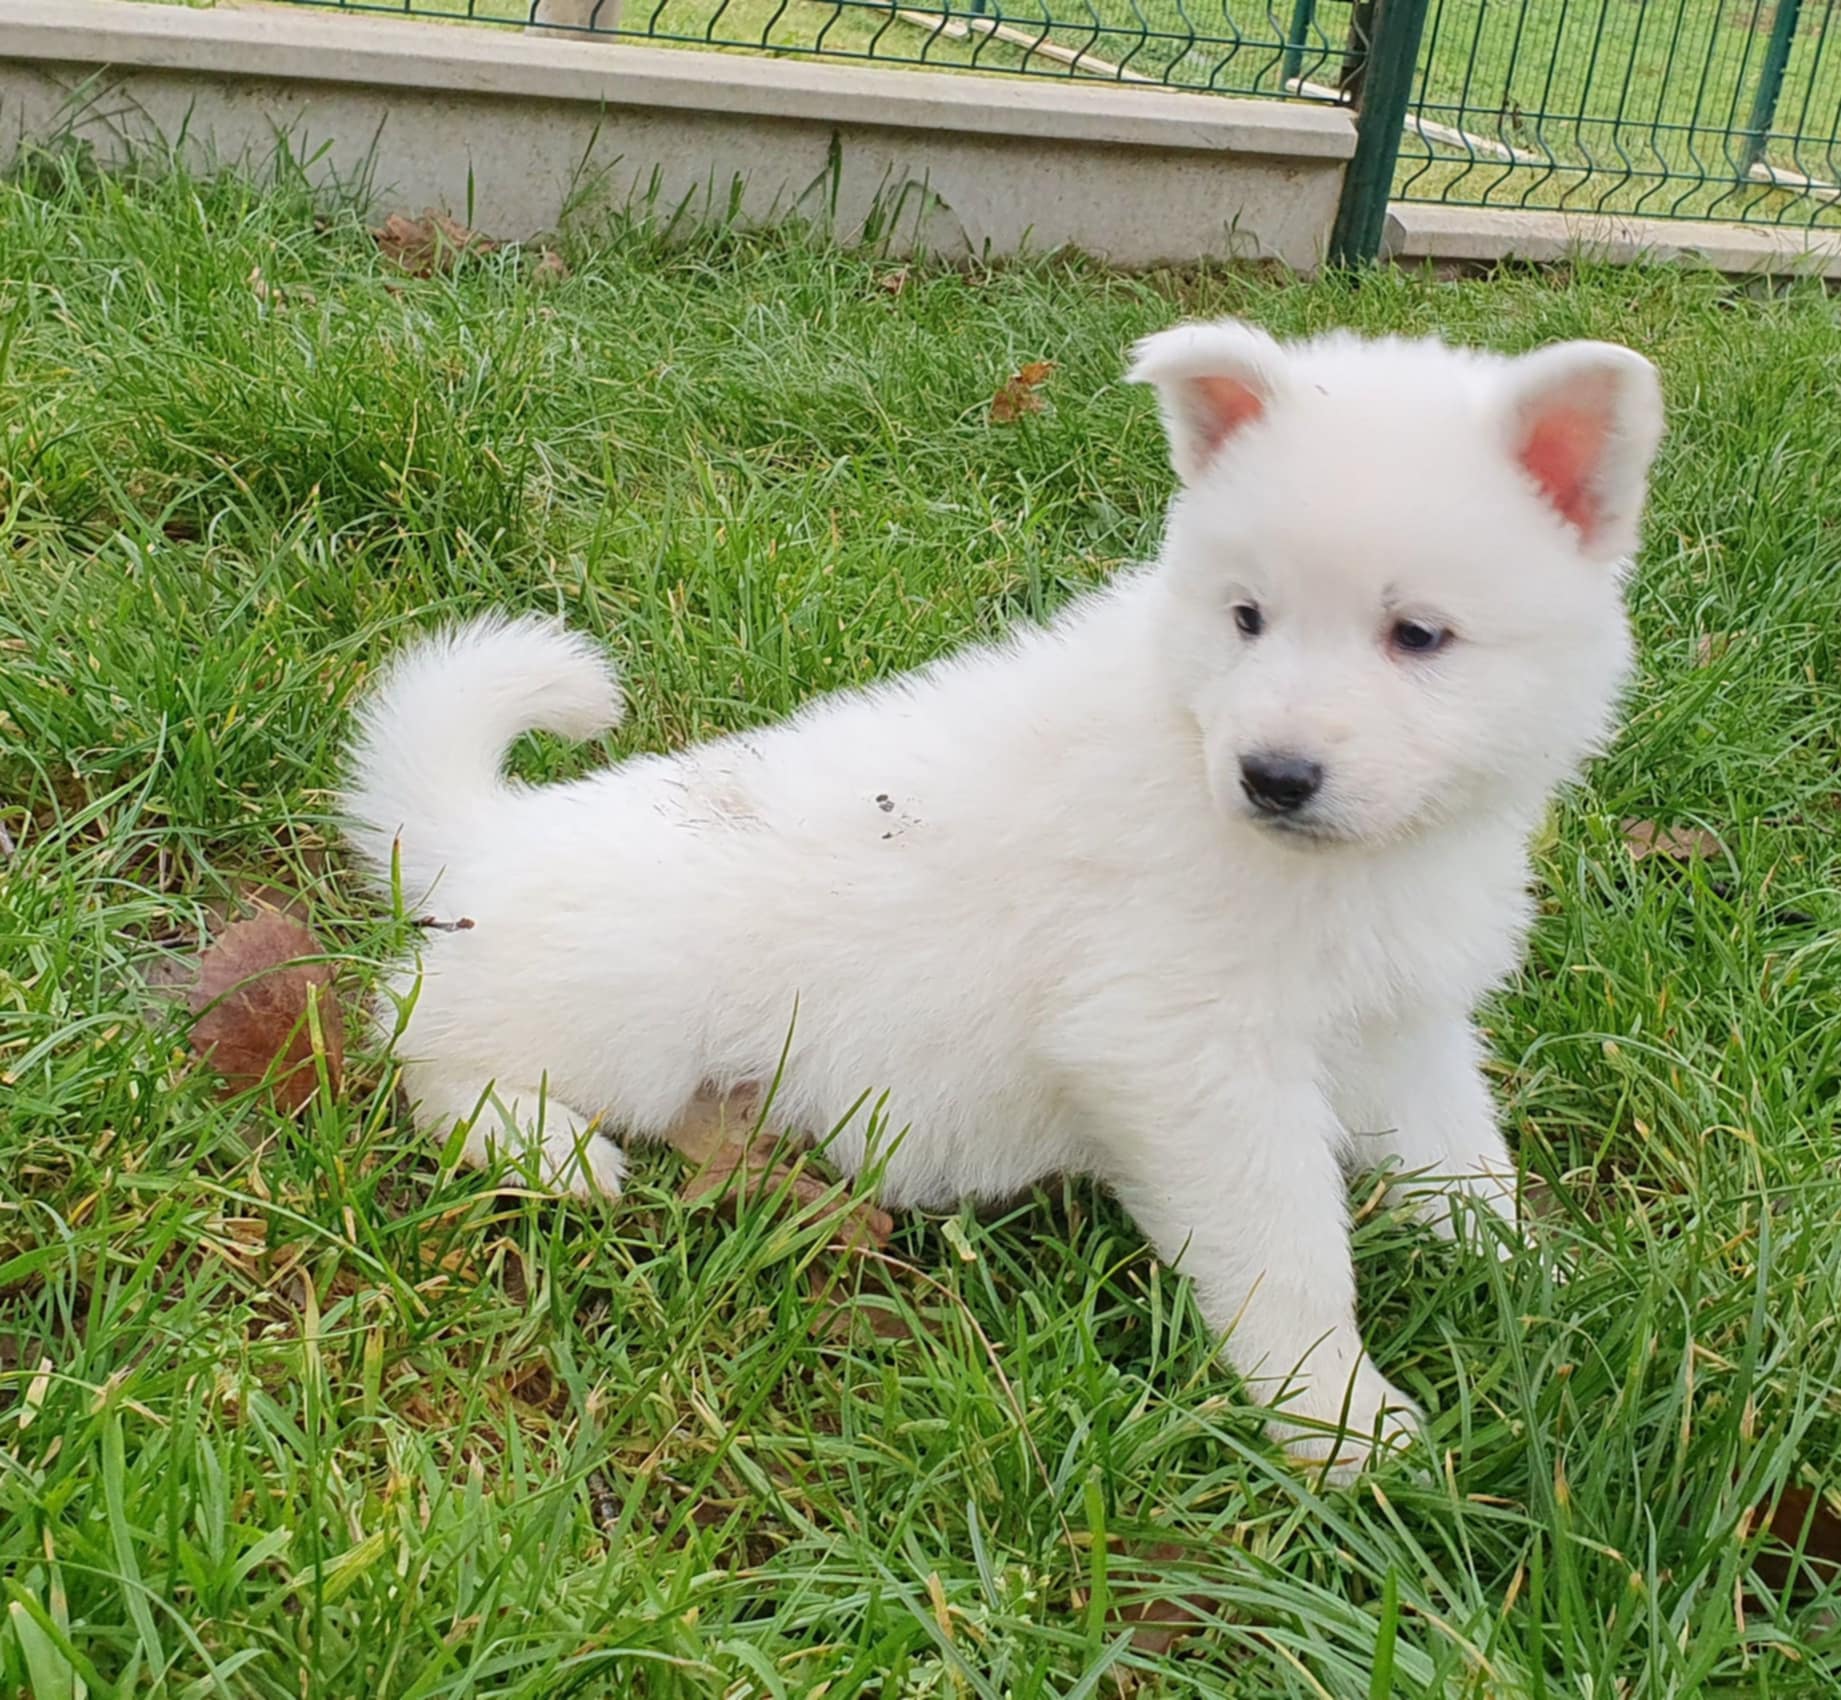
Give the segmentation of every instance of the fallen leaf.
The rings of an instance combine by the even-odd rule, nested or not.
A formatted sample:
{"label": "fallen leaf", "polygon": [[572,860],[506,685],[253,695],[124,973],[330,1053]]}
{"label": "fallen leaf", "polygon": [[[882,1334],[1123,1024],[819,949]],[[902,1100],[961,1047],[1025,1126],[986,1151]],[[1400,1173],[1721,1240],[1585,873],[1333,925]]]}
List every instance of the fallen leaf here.
{"label": "fallen leaf", "polygon": [[1038,391],[1056,369],[1053,362],[1042,361],[1026,364],[998,389],[991,404],[990,419],[995,424],[1012,424],[1024,414],[1043,411],[1043,403]]}
{"label": "fallen leaf", "polygon": [[[1148,1655],[1166,1655],[1181,1638],[1201,1627],[1216,1605],[1208,1596],[1198,1595],[1160,1596],[1136,1601],[1116,1611],[1116,1621],[1130,1628],[1134,1649]],[[1146,1569],[1158,1574],[1191,1556],[1189,1549],[1174,1543],[1158,1542],[1114,1560],[1107,1567],[1115,1580],[1144,1579]]]}
{"label": "fallen leaf", "polygon": [[462,255],[493,253],[498,245],[434,209],[427,209],[419,220],[395,213],[371,233],[383,258],[411,276],[422,278],[453,270]]}
{"label": "fallen leaf", "polygon": [[531,274],[532,285],[546,287],[566,280],[570,274],[568,266],[559,252],[545,248]]}
{"label": "fallen leaf", "polygon": [[802,1164],[781,1157],[787,1142],[774,1134],[762,1134],[745,1143],[725,1142],[680,1187],[680,1197],[689,1203],[720,1194],[737,1199],[785,1191],[800,1211],[823,1206],[832,1214],[831,1242],[843,1250],[856,1246],[884,1247],[894,1231],[892,1219],[877,1207],[862,1202],[827,1200],[835,1185]]}
{"label": "fallen leaf", "polygon": [[860,1326],[866,1328],[872,1337],[885,1340],[910,1340],[917,1337],[916,1325],[898,1310],[879,1305],[849,1302],[857,1296],[839,1288],[835,1272],[814,1264],[807,1272],[808,1288],[815,1312],[809,1330],[812,1337],[846,1345]]}
{"label": "fallen leaf", "polygon": [[1702,633],[1696,643],[1696,667],[1701,668],[1709,667],[1726,655],[1733,641],[1729,633]]}
{"label": "fallen leaf", "polygon": [[[726,1093],[708,1089],[698,1094],[683,1117],[664,1137],[674,1148],[698,1166],[680,1186],[680,1197],[690,1203],[726,1191],[742,1197],[788,1189],[796,1207],[802,1210],[818,1205],[833,1189],[831,1183],[786,1155],[798,1150],[798,1143],[762,1130],[760,1089],[747,1083]],[[831,1203],[837,1223],[832,1242],[840,1246],[885,1245],[893,1230],[892,1220],[882,1211],[865,1203]]]}
{"label": "fallen leaf", "polygon": [[538,1359],[527,1364],[515,1367],[506,1374],[502,1383],[505,1392],[522,1404],[558,1417],[566,1414],[569,1408],[568,1395],[546,1362]]}
{"label": "fallen leaf", "polygon": [[904,267],[892,271],[882,276],[878,281],[877,287],[883,292],[893,296],[898,296],[904,292],[908,284],[910,276],[908,269]]}
{"label": "fallen leaf", "polygon": [[175,947],[192,933],[189,927],[165,939],[167,947],[142,967],[142,982],[157,995],[156,1019],[164,1022],[169,1004],[188,1003],[199,982],[201,957],[211,940],[237,921],[265,914],[281,914],[305,926],[308,905],[297,893],[263,879],[234,877],[222,893],[199,898],[198,905],[205,926],[197,941],[197,953]]}
{"label": "fallen leaf", "polygon": [[223,1077],[227,1094],[267,1083],[279,1108],[293,1114],[311,1099],[318,1085],[312,1012],[316,1015],[326,1075],[336,1091],[343,1063],[343,1023],[333,986],[332,970],[317,939],[303,925],[278,911],[268,910],[229,925],[203,953],[187,1000],[195,1018],[190,1042],[198,1056]]}
{"label": "fallen leaf", "polygon": [[708,1163],[727,1147],[746,1143],[753,1138],[760,1115],[759,1089],[748,1084],[725,1093],[706,1088],[697,1094],[688,1110],[665,1135],[667,1142],[681,1154],[700,1166]]}
{"label": "fallen leaf", "polygon": [[1787,1585],[1795,1596],[1806,1597],[1841,1580],[1841,1518],[1820,1491],[1790,1486],[1772,1503],[1754,1509],[1743,1534],[1762,1526],[1769,1534],[1752,1561],[1754,1571],[1773,1593],[1782,1594]]}
{"label": "fallen leaf", "polygon": [[1724,855],[1724,846],[1718,838],[1705,829],[1691,826],[1663,826],[1652,820],[1626,819],[1620,824],[1624,840],[1634,859],[1639,861],[1658,856],[1677,862],[1689,862],[1699,858],[1716,858]]}

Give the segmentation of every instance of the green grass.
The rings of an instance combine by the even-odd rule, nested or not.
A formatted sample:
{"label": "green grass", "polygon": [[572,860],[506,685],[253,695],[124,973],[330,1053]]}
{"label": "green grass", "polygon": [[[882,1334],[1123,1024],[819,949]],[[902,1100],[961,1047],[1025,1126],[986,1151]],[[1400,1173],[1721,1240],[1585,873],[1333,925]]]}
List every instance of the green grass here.
{"label": "green grass", "polygon": [[[68,162],[0,188],[0,818],[15,844],[0,877],[0,1693],[189,1696],[1095,1696],[1129,1673],[1160,1696],[1565,1700],[1831,1696],[1841,1675],[1836,1594],[1756,1578],[1744,1514],[1792,1485],[1826,1486],[1841,1437],[1841,780],[1841,439],[1833,425],[1841,330],[1819,290],[1737,295],[1709,277],[1641,272],[1277,283],[1238,273],[1128,280],[1060,262],[961,275],[842,255],[796,238],[709,237],[666,252],[642,225],[573,245],[567,281],[538,289],[529,255],[505,250],[446,280],[391,279],[357,222],[288,186],[90,176]],[[1576,1271],[1557,1285],[1551,1257],[1466,1258],[1356,1194],[1363,1318],[1384,1370],[1433,1413],[1434,1467],[1325,1497],[1273,1453],[1177,1282],[1094,1188],[1069,1183],[984,1220],[904,1217],[885,1266],[825,1253],[822,1226],[754,1208],[737,1225],[677,1201],[678,1159],[641,1152],[631,1197],[612,1210],[546,1203],[450,1173],[397,1116],[386,1059],[356,1041],[345,1086],[290,1123],[256,1100],[221,1103],[138,983],[238,877],[281,878],[302,890],[354,1003],[405,934],[355,883],[327,815],[348,710],[380,657],[435,617],[503,605],[559,610],[621,657],[635,717],[610,750],[531,749],[528,770],[548,774],[773,718],[827,687],[887,674],[1041,612],[1153,547],[1169,479],[1149,398],[1116,383],[1126,342],[1185,313],[1232,311],[1288,333],[1344,324],[1524,347],[1566,335],[1628,339],[1664,368],[1673,416],[1633,600],[1645,658],[1626,733],[1540,850],[1541,915],[1526,973],[1486,1012],[1501,1103],[1525,1165],[1553,1194],[1544,1238]],[[1632,865],[1616,824],[1628,815],[1712,828],[1726,849],[1704,866]],[[1207,1626],[1168,1653],[1130,1645],[1119,1611],[1190,1598]],[[1043,414],[991,426],[992,390],[1027,359],[1056,360]],[[848,1337],[814,1324],[811,1271],[848,1300]]]}

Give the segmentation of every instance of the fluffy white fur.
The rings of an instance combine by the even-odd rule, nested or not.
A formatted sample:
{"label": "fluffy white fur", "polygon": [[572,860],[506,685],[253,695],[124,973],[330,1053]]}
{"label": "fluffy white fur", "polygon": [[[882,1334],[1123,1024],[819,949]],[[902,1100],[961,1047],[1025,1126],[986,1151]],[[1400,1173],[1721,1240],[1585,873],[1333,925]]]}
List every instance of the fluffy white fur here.
{"label": "fluffy white fur", "polygon": [[[1181,480],[1160,558],[1036,628],[870,689],[821,699],[784,724],[538,789],[502,777],[507,746],[531,727],[586,739],[616,724],[620,697],[607,661],[587,640],[545,623],[488,619],[423,643],[400,660],[362,714],[349,802],[358,847],[381,873],[398,852],[405,890],[472,929],[436,936],[394,989],[413,1006],[400,1052],[420,1123],[482,1164],[527,1151],[573,1192],[617,1193],[623,1157],[604,1129],[657,1137],[699,1098],[768,1081],[786,1054],[775,1120],[821,1133],[856,1115],[832,1150],[848,1168],[866,1153],[866,1094],[904,1135],[887,1163],[885,1197],[926,1207],[1001,1197],[1057,1172],[1083,1172],[1110,1186],[1163,1256],[1186,1271],[1237,1368],[1284,1410],[1278,1425],[1300,1452],[1348,1469],[1409,1431],[1413,1411],[1368,1359],[1357,1331],[1342,1170],[1351,1163],[1442,1177],[1512,1214],[1514,1176],[1479,1069],[1471,1010],[1514,967],[1527,914],[1525,845],[1552,794],[1608,732],[1631,653],[1619,590],[1662,420],[1654,371],[1626,349],[1575,343],[1518,359],[1341,335],[1286,348],[1247,326],[1182,326],[1140,345],[1131,377],[1156,386]],[[1318,764],[1322,788],[1296,811],[1263,814],[1242,789],[1242,760],[1277,755]],[[1403,649],[1402,623],[1448,637],[1430,653]],[[1448,1197],[1432,1193],[1427,1214],[1448,1227]]]}

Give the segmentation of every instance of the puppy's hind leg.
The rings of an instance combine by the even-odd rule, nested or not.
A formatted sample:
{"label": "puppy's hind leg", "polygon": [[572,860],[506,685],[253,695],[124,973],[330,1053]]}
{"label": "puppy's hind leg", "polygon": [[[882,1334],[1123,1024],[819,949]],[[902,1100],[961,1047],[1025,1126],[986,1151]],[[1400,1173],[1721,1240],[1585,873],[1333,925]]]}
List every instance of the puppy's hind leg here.
{"label": "puppy's hind leg", "polygon": [[624,1154],[613,1141],[597,1129],[594,1118],[552,1096],[545,1085],[486,1079],[433,1062],[407,1064],[403,1079],[418,1127],[446,1142],[458,1126],[466,1129],[460,1160],[468,1166],[514,1174],[521,1168],[533,1169],[541,1185],[583,1199],[619,1197],[625,1170]]}

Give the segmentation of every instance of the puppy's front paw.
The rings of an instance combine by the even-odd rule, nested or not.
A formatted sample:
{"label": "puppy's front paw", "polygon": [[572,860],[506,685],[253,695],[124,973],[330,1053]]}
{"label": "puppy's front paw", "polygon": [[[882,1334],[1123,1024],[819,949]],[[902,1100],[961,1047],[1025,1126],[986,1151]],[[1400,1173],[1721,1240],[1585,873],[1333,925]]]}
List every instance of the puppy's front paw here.
{"label": "puppy's front paw", "polygon": [[[1480,1169],[1445,1179],[1402,1182],[1399,1193],[1416,1215],[1441,1239],[1458,1242],[1468,1251],[1489,1251],[1500,1260],[1510,1259],[1517,1249],[1533,1246],[1527,1223],[1518,1217],[1514,1177]],[[1490,1218],[1507,1226],[1507,1233],[1492,1229]]]}
{"label": "puppy's front paw", "polygon": [[423,1083],[417,1105],[418,1120],[436,1125],[452,1116],[466,1127],[460,1158],[463,1164],[584,1200],[619,1197],[626,1167],[621,1149],[597,1129],[597,1120],[550,1096],[544,1088],[456,1085]]}
{"label": "puppy's front paw", "polygon": [[1347,1485],[1363,1472],[1405,1452],[1420,1439],[1424,1418],[1416,1405],[1394,1387],[1371,1364],[1364,1361],[1347,1387],[1313,1382],[1288,1399],[1270,1429],[1293,1457],[1319,1471],[1331,1485]]}
{"label": "puppy's front paw", "polygon": [[586,1201],[602,1198],[610,1200],[620,1197],[625,1171],[625,1160],[621,1148],[571,1111],[560,1116],[552,1105],[541,1142],[541,1173],[545,1186]]}

